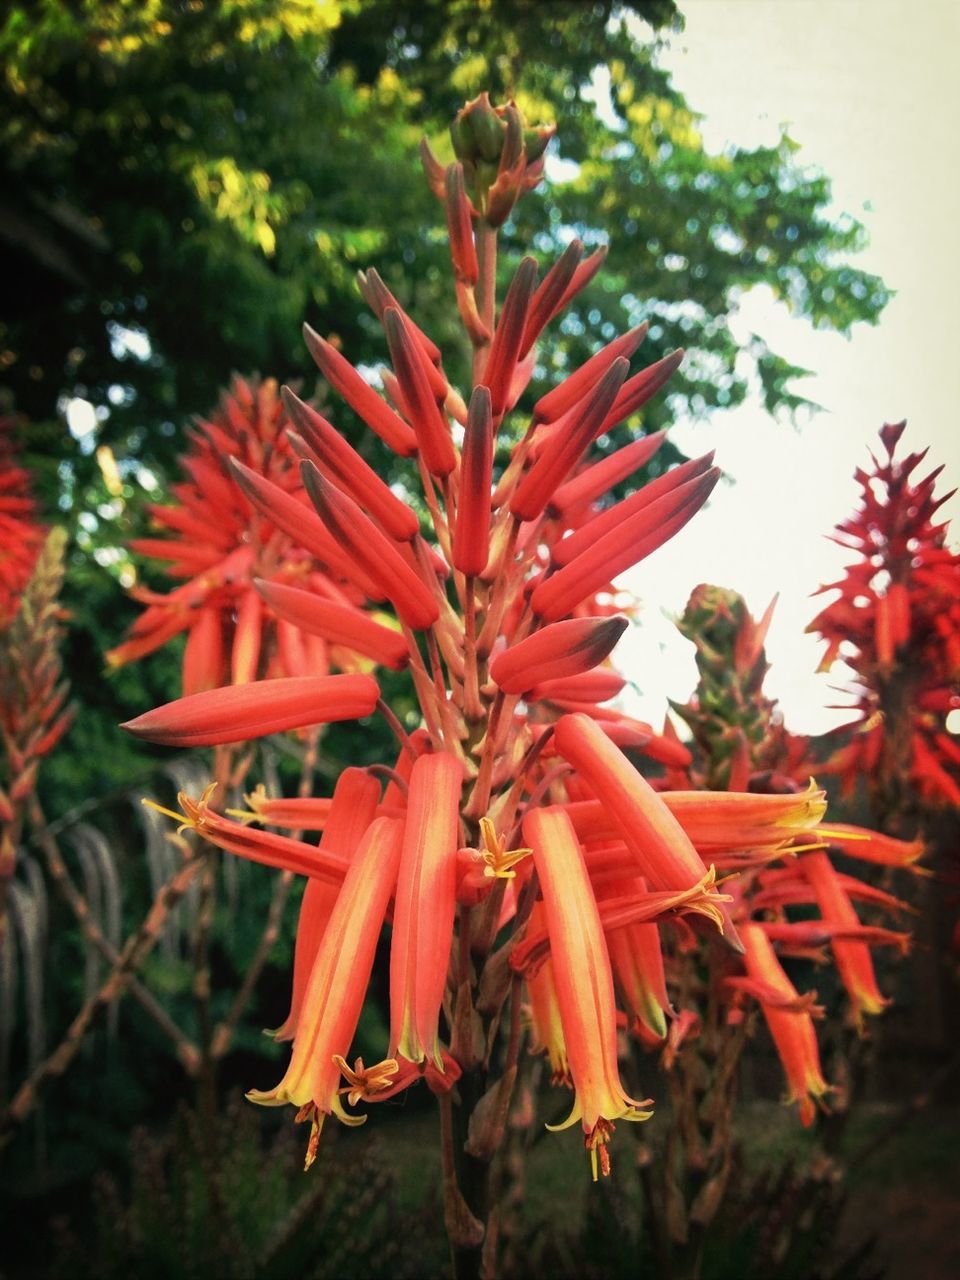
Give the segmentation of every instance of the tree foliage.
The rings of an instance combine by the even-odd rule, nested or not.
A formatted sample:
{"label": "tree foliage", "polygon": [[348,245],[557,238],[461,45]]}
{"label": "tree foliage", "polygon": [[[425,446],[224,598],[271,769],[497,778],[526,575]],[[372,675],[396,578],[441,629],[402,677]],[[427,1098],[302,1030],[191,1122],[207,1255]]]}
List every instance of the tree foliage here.
{"label": "tree foliage", "polygon": [[[607,268],[558,339],[555,360],[562,366],[631,313],[652,319],[651,346],[686,345],[691,352],[680,393],[699,411],[742,399],[752,363],[771,410],[796,404],[787,366],[758,337],[740,365],[727,322],[740,292],[763,282],[816,324],[847,330],[857,320],[875,320],[886,296],[881,284],[849,264],[863,237],[856,223],[826,218],[829,182],[797,165],[794,142],[714,156],[705,150],[695,116],[656,63],[653,29],[677,18],[668,0],[635,4],[405,3],[400,0],[237,0],[223,4],[88,0],[82,5],[26,3],[11,8],[0,32],[6,70],[0,156],[5,177],[0,226],[8,290],[1,357],[21,408],[37,421],[51,417],[64,395],[84,394],[105,412],[99,437],[123,456],[163,462],[170,452],[171,426],[209,404],[234,367],[291,376],[310,372],[298,333],[302,319],[340,336],[351,356],[375,364],[383,348],[353,286],[356,269],[400,260],[418,283],[417,310],[444,332],[437,254],[443,218],[409,159],[421,131],[438,140],[458,104],[482,89],[516,97],[531,118],[557,118],[561,177],[539,217],[537,244],[546,258],[574,234],[597,243],[601,223],[614,245]],[[612,100],[600,111],[596,69],[608,68]]]}
{"label": "tree foliage", "polygon": [[[681,21],[671,0],[542,4],[529,0],[146,0],[26,0],[0,18],[0,265],[7,285],[0,326],[0,375],[31,424],[23,444],[47,507],[68,512],[77,539],[66,590],[74,615],[73,654],[87,672],[74,679],[111,723],[138,709],[127,679],[103,685],[98,654],[117,641],[131,615],[116,584],[133,569],[118,547],[145,527],[150,471],[161,485],[174,477],[185,421],[212,406],[233,369],[316,383],[299,331],[303,320],[340,341],[350,360],[375,367],[386,354],[382,334],[355,289],[355,271],[374,265],[440,344],[455,380],[469,353],[456,348],[455,308],[442,270],[444,216],[412,158],[422,134],[448,159],[447,123],[464,100],[487,88],[498,101],[514,95],[531,121],[557,121],[548,199],[523,202],[506,228],[502,272],[516,265],[510,246],[533,243],[546,263],[573,237],[612,245],[606,265],[564,320],[532,389],[535,393],[629,323],[649,318],[648,360],[682,344],[689,352],[667,404],[654,401],[644,412],[649,429],[681,410],[701,413],[738,403],[756,380],[771,412],[797,408],[796,370],[758,335],[740,352],[728,327],[743,292],[762,282],[813,323],[846,331],[858,320],[875,321],[887,297],[881,282],[851,265],[864,233],[854,221],[828,219],[829,181],[799,165],[794,142],[784,135],[774,147],[711,154],[704,146],[696,116],[656,62],[658,32]],[[96,428],[78,442],[65,430],[64,406],[82,396],[96,408]],[[96,732],[85,758],[112,756]],[[367,437],[361,447],[376,466],[380,443]],[[350,429],[349,417],[335,404],[333,420]]]}

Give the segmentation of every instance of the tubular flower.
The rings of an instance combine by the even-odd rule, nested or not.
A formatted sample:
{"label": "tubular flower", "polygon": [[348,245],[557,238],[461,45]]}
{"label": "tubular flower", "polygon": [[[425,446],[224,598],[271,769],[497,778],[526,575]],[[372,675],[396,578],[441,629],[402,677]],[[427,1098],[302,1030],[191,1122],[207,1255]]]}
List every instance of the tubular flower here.
{"label": "tubular flower", "polygon": [[[552,1084],[573,1088],[569,1067],[552,961],[548,953],[538,965],[531,965],[526,974],[533,1035],[532,1052],[546,1052],[551,1069]],[[531,931],[545,933],[547,928],[543,901],[538,899],[532,910],[530,920]]]}
{"label": "tubular flower", "polygon": [[[858,1028],[862,1028],[864,1014],[878,1014],[889,1002],[879,991],[869,948],[866,942],[853,938],[834,937],[830,943],[839,974],[852,1005],[853,1017]],[[861,922],[826,852],[816,851],[804,855],[800,864],[804,875],[812,888],[824,923],[845,930],[858,930]]]}
{"label": "tubular flower", "polygon": [[650,1101],[638,1102],[627,1095],[620,1081],[617,1063],[616,1015],[613,980],[599,913],[579,845],[569,820],[559,808],[534,809],[524,820],[524,835],[531,847],[542,890],[558,1006],[571,1077],[576,1095],[571,1115],[558,1129],[581,1121],[595,1181],[599,1167],[605,1175],[610,1171],[607,1145],[617,1119],[637,1121],[649,1118],[652,1112],[642,1110]]}
{"label": "tubular flower", "polygon": [[788,1103],[798,1102],[801,1121],[806,1127],[812,1123],[818,1103],[829,1090],[821,1072],[816,1036],[811,1013],[799,1003],[801,999],[778,961],[773,947],[762,925],[755,923],[744,923],[739,927],[744,946],[744,959],[748,974],[760,984],[758,997],[764,1017],[779,1054],[789,1086]]}
{"label": "tubular flower", "polygon": [[438,1019],[445,985],[454,926],[460,794],[463,768],[453,755],[442,753],[418,758],[411,771],[392,938],[390,990],[392,1050],[416,1064],[430,1057],[442,1071],[438,1034]]}
{"label": "tubular flower", "polygon": [[[309,879],[304,889],[297,929],[294,956],[293,985],[290,1011],[285,1021],[275,1033],[275,1040],[288,1040],[295,1036],[304,995],[317,953],[340,891],[340,886],[315,877]],[[321,852],[334,851],[349,862],[375,816],[380,789],[375,779],[363,770],[347,767],[338,779],[319,846]]]}
{"label": "tubular flower", "polygon": [[542,680],[554,680],[582,674],[593,669],[607,658],[627,626],[627,619],[616,618],[579,618],[557,623],[544,628],[501,653],[491,662],[490,671],[492,679],[505,693],[520,694]]}
{"label": "tubular flower", "polygon": [[838,526],[834,540],[856,556],[841,579],[820,589],[838,594],[807,627],[827,643],[821,669],[827,669],[839,655],[855,672],[853,716],[846,728],[846,742],[838,746],[822,771],[837,774],[848,795],[862,778],[875,812],[884,820],[894,814],[909,816],[921,807],[960,806],[960,747],[946,726],[949,712],[960,707],[960,555],[947,547],[948,522],[937,522],[937,511],[952,494],[935,495],[940,466],[917,479],[915,475],[927,451],[896,455],[906,422],[884,426],[879,434],[886,456],[880,461],[871,456],[872,468],[854,473],[861,490],[859,510]]}
{"label": "tubular flower", "polygon": [[381,817],[371,824],[348,870],[320,943],[305,992],[290,1064],[280,1084],[270,1091],[252,1090],[247,1096],[253,1101],[267,1106],[290,1103],[299,1108],[298,1119],[311,1121],[311,1135],[305,1167],[313,1163],[324,1118],[332,1112],[345,1123],[355,1125],[366,1119],[346,1114],[340,1100],[340,1060],[347,1054],[355,1032],[371,974],[377,942],[390,897],[396,884],[402,837],[402,822]]}
{"label": "tubular flower", "polygon": [[[667,989],[659,928],[657,924],[638,922],[606,930],[606,938],[614,979],[628,1010],[654,1040],[663,1040],[667,1033],[666,1016],[672,1012]],[[637,886],[630,882],[613,881],[604,886],[604,896],[627,898],[647,891],[642,878]]]}
{"label": "tubular flower", "polygon": [[[577,771],[608,811],[621,837],[635,857],[637,869],[654,889],[665,890],[691,887],[703,881],[707,869],[680,825],[657,794],[620,751],[586,715],[565,715],[558,721],[555,736],[558,751]],[[736,935],[730,924],[731,940],[735,942]]]}
{"label": "tubular flower", "polygon": [[201,746],[235,742],[279,732],[368,715],[374,711],[380,689],[372,677],[363,675],[289,677],[262,681],[241,686],[213,689],[187,696],[146,713],[121,726],[136,736],[170,746]]}
{"label": "tubular flower", "polygon": [[[576,1090],[570,1125],[580,1120],[595,1176],[609,1167],[607,1145],[616,1120],[647,1117],[618,1077],[617,1026],[664,1044],[668,1060],[680,1060],[707,1019],[670,1004],[674,971],[702,935],[738,945],[734,921],[751,919],[750,894],[776,890],[761,878],[780,856],[817,845],[824,796],[691,793],[691,753],[668,724],[662,734],[613,705],[625,682],[612,664],[633,603],[613,580],[680,531],[707,499],[719,476],[710,454],[643,481],[665,435],[637,425],[679,369],[683,353],[660,347],[637,358],[648,329],[641,322],[552,385],[533,384],[546,366],[541,339],[602,267],[605,254],[572,242],[552,264],[526,257],[512,274],[497,265],[497,229],[540,176],[550,129],[529,129],[515,104],[495,109],[484,96],[466,107],[453,128],[455,162],[444,167],[426,146],[423,164],[450,233],[457,304],[472,353],[468,386],[452,386],[440,351],[373,269],[359,275],[360,292],[382,330],[383,369],[355,368],[333,342],[306,328],[306,344],[331,392],[322,414],[287,390],[267,450],[259,433],[219,423],[204,424],[176,507],[158,516],[171,536],[152,542],[182,581],[167,597],[140,593],[147,608],[124,652],[127,657],[189,629],[188,682],[205,688],[131,721],[131,732],[175,745],[218,745],[379,713],[397,745],[367,771],[344,769],[331,800],[302,794],[293,800],[250,790],[247,809],[213,813],[209,797],[179,797],[185,826],[221,849],[308,877],[300,916],[290,1010],[278,1034],[294,1037],[291,1064],[279,1087],[256,1100],[294,1103],[313,1126],[361,1100],[383,1100],[422,1080],[458,1113],[453,1165],[468,1155],[479,1169],[502,1133],[522,1052],[524,1003],[554,1072]],[[378,935],[390,915],[390,1029],[381,1063],[346,1065]],[[376,455],[395,454],[396,468],[370,466],[336,429],[342,401],[375,436]],[[455,1170],[445,1169],[446,1209],[465,1227]],[[635,751],[668,771],[653,787],[623,752]],[[383,687],[404,689],[393,708],[381,697],[376,665],[398,672]],[[831,947],[867,940],[824,920]],[[319,846],[257,825],[324,833]],[[757,661],[755,635],[738,656],[745,669]],[[724,947],[716,968],[722,976],[740,962]],[[229,671],[236,688],[214,687]]]}
{"label": "tubular flower", "polygon": [[190,829],[207,841],[232,854],[269,866],[306,876],[319,878],[337,886],[341,885],[350,862],[345,854],[329,849],[323,850],[299,840],[269,832],[253,830],[244,822],[238,822],[222,816],[210,808],[210,800],[218,784],[212,782],[197,801],[180,791],[177,798],[182,814],[168,810],[148,799],[144,803],[180,823],[179,830]]}

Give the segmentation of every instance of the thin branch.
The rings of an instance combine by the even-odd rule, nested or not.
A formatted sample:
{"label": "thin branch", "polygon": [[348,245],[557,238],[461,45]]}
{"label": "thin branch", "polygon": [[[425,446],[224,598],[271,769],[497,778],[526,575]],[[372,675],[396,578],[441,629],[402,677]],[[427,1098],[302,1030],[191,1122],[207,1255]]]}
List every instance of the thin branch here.
{"label": "thin branch", "polygon": [[127,939],[113,968],[98,991],[84,1003],[56,1049],[37,1067],[20,1087],[6,1110],[0,1117],[0,1144],[6,1141],[15,1129],[25,1121],[37,1103],[40,1091],[47,1081],[64,1073],[79,1050],[86,1034],[98,1016],[125,992],[132,974],[158,942],[168,915],[180,900],[203,865],[203,860],[191,855],[159,891],[138,930]]}
{"label": "thin branch", "polygon": [[[120,954],[104,935],[92,915],[86,899],[73,882],[52,832],[52,825],[47,825],[37,797],[31,797],[29,812],[36,842],[43,852],[49,874],[56,888],[72,911],[87,941],[96,948],[110,966],[117,966]],[[199,1062],[199,1051],[147,988],[136,977],[130,976],[127,989],[146,1013],[174,1044],[177,1055],[188,1075],[194,1075]]]}

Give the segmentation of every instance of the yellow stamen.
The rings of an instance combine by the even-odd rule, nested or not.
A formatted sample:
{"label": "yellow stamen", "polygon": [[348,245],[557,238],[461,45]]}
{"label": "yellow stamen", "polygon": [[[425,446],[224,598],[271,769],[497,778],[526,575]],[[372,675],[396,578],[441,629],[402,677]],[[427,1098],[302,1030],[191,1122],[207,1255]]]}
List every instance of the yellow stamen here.
{"label": "yellow stamen", "polygon": [[306,1152],[304,1167],[305,1172],[309,1169],[316,1159],[324,1115],[313,1102],[309,1102],[300,1108],[295,1118],[296,1122],[301,1123],[309,1119],[311,1126],[311,1130]]}
{"label": "yellow stamen", "polygon": [[142,798],[141,803],[145,806],[150,808],[168,817],[177,822],[182,824],[180,828],[192,826],[189,822],[183,823],[183,814],[169,809],[163,806],[149,798]]}
{"label": "yellow stamen", "polygon": [[368,1068],[364,1067],[362,1058],[358,1057],[352,1070],[341,1055],[333,1054],[333,1061],[349,1084],[338,1089],[338,1095],[346,1094],[349,1105],[355,1105],[362,1099],[367,1099],[388,1088],[393,1084],[393,1078],[400,1068],[397,1059],[389,1058]]}
{"label": "yellow stamen", "polygon": [[529,848],[519,848],[507,851],[502,837],[498,835],[492,821],[488,817],[480,818],[481,837],[483,846],[480,851],[485,866],[484,873],[485,877],[511,879],[515,877],[514,866],[533,851]]}
{"label": "yellow stamen", "polygon": [[185,830],[198,830],[202,828],[209,801],[218,784],[212,781],[203,791],[199,800],[195,802],[183,792],[178,792],[177,801],[182,811],[176,812],[148,798],[142,798],[141,803],[170,818],[178,823],[177,836]]}
{"label": "yellow stamen", "polygon": [[244,800],[249,807],[247,810],[239,810],[229,809],[225,811],[229,816],[235,817],[246,824],[257,822],[262,823],[266,822],[262,812],[262,806],[269,798],[263,784],[259,783],[252,791],[244,794]]}

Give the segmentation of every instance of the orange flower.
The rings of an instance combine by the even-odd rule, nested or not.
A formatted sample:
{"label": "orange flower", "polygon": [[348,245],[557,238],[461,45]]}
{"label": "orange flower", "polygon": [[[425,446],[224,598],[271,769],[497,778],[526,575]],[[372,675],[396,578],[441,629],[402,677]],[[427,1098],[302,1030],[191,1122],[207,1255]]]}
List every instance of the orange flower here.
{"label": "orange flower", "polygon": [[313,1162],[324,1118],[332,1112],[345,1124],[358,1125],[366,1119],[345,1113],[339,1095],[340,1067],[335,1059],[345,1057],[355,1033],[373,965],[378,938],[390,897],[396,884],[402,837],[402,822],[380,817],[371,824],[350,866],[319,946],[304,997],[290,1064],[280,1083],[273,1090],[248,1092],[249,1100],[265,1105],[292,1104],[299,1108],[298,1119],[311,1121],[311,1134],[306,1160],[306,1168]]}
{"label": "orange flower", "polygon": [[281,583],[253,579],[258,593],[276,615],[303,631],[319,636],[333,645],[341,645],[394,670],[401,670],[410,659],[406,640],[401,634],[381,624],[363,610],[322,597],[314,592]]}
{"label": "orange flower", "polygon": [[393,542],[369,519],[349,496],[325,479],[311,462],[303,462],[301,472],[307,492],[326,527],[366,577],[375,583],[378,591],[391,601],[402,619],[413,629],[427,628],[438,620],[439,610],[434,594],[423,579],[404,559],[397,544]]}
{"label": "orange flower", "polygon": [[546,621],[556,621],[571,612],[594,592],[604,588],[609,581],[650,554],[679,531],[703,505],[719,478],[719,469],[712,468],[625,519],[551,576],[541,580],[532,592],[531,603],[534,611]]}
{"label": "orange flower", "polygon": [[391,409],[343,356],[332,346],[305,324],[303,330],[307,348],[327,380],[366,424],[390,447],[402,456],[411,456],[417,452],[417,439],[411,427]]}
{"label": "orange flower", "polygon": [[[839,974],[853,1007],[853,1017],[858,1029],[862,1029],[864,1014],[879,1014],[890,1003],[879,992],[868,943],[854,938],[834,937],[831,942],[831,948]],[[860,929],[859,918],[827,854],[821,850],[803,855],[799,866],[813,889],[823,921],[842,930]]]}
{"label": "orange flower", "polygon": [[762,925],[755,923],[742,923],[740,927],[740,935],[744,945],[744,959],[749,975],[761,984],[761,1008],[782,1062],[790,1090],[786,1102],[799,1104],[801,1122],[808,1127],[816,1114],[816,1105],[830,1088],[823,1079],[812,1016],[781,966]]}
{"label": "orange flower", "polygon": [[594,668],[607,658],[628,625],[627,618],[590,617],[570,620],[547,626],[497,655],[490,664],[491,678],[508,694],[521,694],[542,680],[552,680],[581,674]]}
{"label": "orange flower", "polygon": [[[390,488],[327,420],[300,399],[287,387],[282,387],[281,394],[286,411],[302,436],[307,451],[325,475],[348,493],[376,519],[390,536],[400,541],[412,539],[419,531],[419,521],[414,511],[397,497]],[[291,435],[291,440],[296,450],[298,437]],[[298,449],[301,457],[306,456]]]}
{"label": "orange flower", "polygon": [[399,308],[387,307],[382,318],[391,356],[405,406],[413,424],[422,458],[430,473],[442,477],[448,475],[456,466],[456,454],[451,437],[449,423],[438,402],[446,397],[446,382],[439,397],[431,379],[431,366]]}
{"label": "orange flower", "polygon": [[617,1120],[641,1121],[653,1113],[640,1109],[650,1104],[629,1098],[620,1081],[617,1060],[616,1012],[611,968],[597,906],[574,830],[562,809],[554,807],[530,811],[523,822],[524,837],[531,847],[543,897],[557,999],[570,1071],[576,1094],[570,1117],[558,1129],[581,1122],[595,1180],[598,1175],[598,1161],[604,1175],[610,1171],[607,1145]]}
{"label": "orange flower", "polygon": [[[525,975],[530,1004],[533,1035],[532,1052],[546,1052],[550,1064],[552,1084],[573,1088],[573,1082],[570,1073],[552,961],[547,954],[539,964],[531,966]],[[547,926],[543,901],[536,901],[530,916],[530,930],[535,933],[546,932]]]}
{"label": "orange flower", "polygon": [[[672,1012],[667,991],[659,928],[656,923],[634,923],[617,928],[608,928],[605,934],[615,982],[629,1011],[654,1039],[663,1040],[667,1033],[666,1015]],[[634,881],[613,881],[606,884],[603,891],[604,898],[627,898],[638,892],[646,893],[646,885],[641,877]]]}
{"label": "orange flower", "polygon": [[[320,945],[342,887],[315,877],[307,880],[300,908],[295,944],[291,1006],[287,1018],[273,1035],[279,1041],[292,1039],[295,1035],[306,988]],[[362,769],[346,768],[338,778],[319,847],[322,852],[334,851],[350,863],[375,815],[381,789],[375,778]]]}
{"label": "orange flower", "polygon": [[391,1050],[418,1064],[429,1056],[442,1071],[437,1022],[446,982],[456,905],[457,852],[459,845],[459,806],[463,766],[448,752],[422,756],[414,763],[410,774],[407,813],[395,906],[390,963]]}
{"label": "orange flower", "polygon": [[181,698],[150,711],[120,726],[135,736],[166,745],[177,746],[203,746],[235,742],[279,732],[342,720],[360,718],[372,714],[379,696],[379,687],[372,677],[364,675],[335,675],[290,677],[253,682],[245,685],[212,689]]}
{"label": "orange flower", "polygon": [[[686,889],[703,882],[707,869],[681,826],[661,798],[596,724],[583,714],[561,716],[555,728],[556,749],[577,771],[607,810],[620,835],[635,858],[638,872],[657,890]],[[727,940],[736,945],[736,933],[725,907],[720,904]]]}

